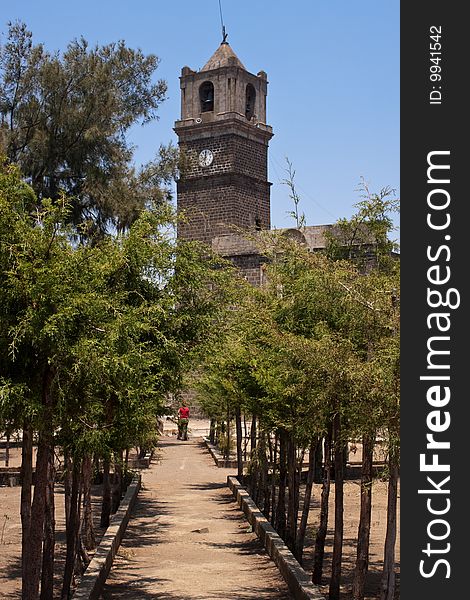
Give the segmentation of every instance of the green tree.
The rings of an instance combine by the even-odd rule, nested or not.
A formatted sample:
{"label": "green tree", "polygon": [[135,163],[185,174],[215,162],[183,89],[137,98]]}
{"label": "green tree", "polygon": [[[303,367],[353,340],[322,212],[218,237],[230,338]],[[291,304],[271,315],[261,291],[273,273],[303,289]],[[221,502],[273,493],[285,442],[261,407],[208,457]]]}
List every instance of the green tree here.
{"label": "green tree", "polygon": [[[372,484],[372,457],[377,434],[384,438],[390,449],[390,457],[397,457],[397,419],[399,382],[397,364],[398,301],[399,273],[397,259],[390,259],[390,245],[383,236],[380,245],[374,246],[370,236],[359,246],[351,241],[346,251],[334,240],[326,253],[309,253],[305,247],[283,236],[270,233],[261,237],[261,250],[269,259],[264,286],[258,290],[241,290],[215,353],[203,378],[207,410],[211,416],[221,415],[227,402],[234,413],[238,406],[249,413],[255,405],[259,426],[257,451],[249,467],[251,493],[300,560],[302,556],[315,467],[315,454],[324,439],[325,459],[320,522],[316,536],[313,580],[321,584],[325,538],[328,526],[328,501],[331,472],[334,468],[335,494],[335,522],[333,566],[330,582],[330,597],[337,598],[340,590],[343,535],[343,487],[344,453],[348,439],[362,439],[364,452],[361,493],[361,521],[358,533],[358,552],[354,592],[360,598],[367,570]],[[342,232],[354,235],[371,220],[377,239],[389,216],[377,210],[377,198],[373,196],[369,214],[365,203],[361,205],[361,226],[343,223]],[[299,505],[299,491],[303,457],[309,451],[309,469],[302,511]],[[393,518],[390,514],[390,532],[387,536],[387,549],[394,545]],[[266,445],[270,447],[269,461],[273,468],[265,472]],[[265,480],[270,477],[272,486],[268,497]],[[391,480],[391,511],[393,504],[393,485]]]}
{"label": "green tree", "polygon": [[390,237],[392,232],[396,229],[393,222],[393,214],[399,212],[399,200],[395,195],[395,190],[388,186],[381,189],[378,193],[371,192],[366,181],[362,178],[359,185],[358,190],[361,199],[354,206],[357,210],[350,219],[339,219],[331,230],[326,232],[328,256],[335,260],[340,259],[353,260],[361,269],[373,267],[382,270],[393,268],[393,254],[398,251],[398,243]]}
{"label": "green tree", "polygon": [[[120,469],[122,450],[146,443],[156,432],[156,415],[161,411],[167,394],[180,388],[183,373],[199,355],[221,319],[228,300],[225,270],[220,260],[208,255],[203,246],[187,243],[175,245],[172,208],[161,203],[141,214],[128,231],[94,245],[75,245],[72,231],[66,225],[69,206],[66,199],[38,201],[30,187],[22,182],[18,169],[3,162],[0,171],[0,258],[1,262],[0,321],[1,367],[0,419],[23,429],[23,476],[21,510],[23,533],[23,599],[37,599],[39,587],[43,598],[51,597],[54,550],[53,510],[54,478],[52,458],[54,447],[60,446],[67,457],[71,475],[70,494],[66,494],[67,550],[62,596],[68,597],[75,559],[80,549],[78,490],[92,453]],[[33,434],[38,437],[35,486],[32,498],[32,456]]]}
{"label": "green tree", "polygon": [[56,199],[63,193],[73,200],[68,218],[83,225],[82,234],[101,234],[113,227],[119,229],[128,226],[147,202],[156,202],[169,193],[165,185],[176,166],[176,150],[172,147],[162,147],[156,159],[137,172],[132,165],[133,150],[125,135],[133,125],[157,118],[157,109],[165,98],[167,86],[163,80],[152,81],[160,60],[154,55],[145,56],[142,51],[128,48],[124,41],[91,48],[84,38],[71,41],[64,53],[49,53],[42,44],[33,44],[32,35],[24,23],[10,23],[6,43],[0,47],[0,146],[4,147],[10,161],[19,165],[22,173],[31,184],[40,202],[44,198]]}
{"label": "green tree", "polygon": [[[394,577],[394,549],[396,529],[396,496],[398,473],[398,409],[399,371],[397,367],[399,342],[398,296],[399,284],[399,265],[394,253],[397,249],[396,243],[389,238],[394,228],[391,214],[399,211],[399,200],[394,197],[394,190],[385,187],[378,193],[371,193],[366,183],[362,180],[360,188],[363,199],[356,205],[357,211],[350,219],[340,220],[328,237],[327,254],[334,259],[345,257],[357,264],[362,272],[367,272],[367,277],[360,276],[354,281],[343,284],[348,293],[351,304],[351,313],[350,335],[354,336],[356,346],[362,357],[362,362],[358,365],[356,381],[358,391],[352,416],[357,435],[362,437],[363,453],[360,520],[358,532],[357,556],[353,587],[353,600],[362,600],[368,567],[369,540],[371,523],[373,451],[377,435],[384,437],[389,446],[389,504],[387,541],[385,547],[383,586],[382,593],[393,595]],[[390,361],[384,361],[386,355]]]}

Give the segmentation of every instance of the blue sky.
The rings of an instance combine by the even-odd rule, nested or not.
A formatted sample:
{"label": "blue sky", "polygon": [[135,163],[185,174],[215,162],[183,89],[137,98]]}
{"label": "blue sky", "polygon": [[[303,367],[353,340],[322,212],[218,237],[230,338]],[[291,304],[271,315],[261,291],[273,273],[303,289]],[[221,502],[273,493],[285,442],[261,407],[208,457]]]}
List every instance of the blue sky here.
{"label": "blue sky", "polygon": [[[399,190],[399,0],[223,0],[223,11],[230,44],[250,72],[265,70],[268,74],[268,121],[276,133],[270,144],[269,176],[272,183],[272,227],[290,226],[292,222],[285,212],[290,209],[287,187],[279,183],[285,176],[285,156],[289,157],[296,170],[296,184],[308,225],[329,223],[352,214],[354,203],[358,200],[357,185],[363,176],[374,192],[387,185]],[[49,50],[63,50],[71,39],[83,36],[92,44],[103,44],[123,38],[129,45],[157,55],[162,60],[155,76],[168,81],[168,98],[161,108],[159,121],[131,130],[131,140],[136,146],[136,164],[152,159],[160,143],[177,142],[172,127],[179,114],[179,77],[182,65],[200,69],[218,46],[221,40],[218,0],[189,1],[113,0],[83,0],[79,2],[51,0],[16,0],[11,3],[2,2],[0,17],[1,42],[9,20],[22,19],[32,31],[36,42],[43,42]]]}

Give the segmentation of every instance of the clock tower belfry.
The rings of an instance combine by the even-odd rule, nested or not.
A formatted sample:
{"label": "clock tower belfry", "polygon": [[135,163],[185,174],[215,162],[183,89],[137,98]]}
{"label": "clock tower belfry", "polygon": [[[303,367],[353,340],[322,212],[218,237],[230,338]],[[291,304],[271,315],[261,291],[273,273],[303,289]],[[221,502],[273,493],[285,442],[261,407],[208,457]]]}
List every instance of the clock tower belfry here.
{"label": "clock tower belfry", "polygon": [[211,244],[214,238],[232,233],[237,229],[270,229],[270,185],[267,170],[268,144],[273,134],[272,129],[266,122],[267,74],[261,70],[256,76],[247,71],[228,43],[224,41],[200,71],[194,71],[187,67],[183,67],[180,79],[181,95],[181,119],[175,122],[175,131],[178,136],[181,155],[180,179],[177,183],[177,195],[178,211],[182,218],[178,225],[178,237],[190,240],[198,240]]}

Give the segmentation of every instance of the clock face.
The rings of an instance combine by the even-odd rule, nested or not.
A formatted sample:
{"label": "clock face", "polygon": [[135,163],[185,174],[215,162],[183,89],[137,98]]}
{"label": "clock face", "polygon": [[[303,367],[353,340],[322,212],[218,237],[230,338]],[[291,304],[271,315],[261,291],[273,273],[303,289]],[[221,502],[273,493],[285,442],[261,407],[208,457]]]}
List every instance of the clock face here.
{"label": "clock face", "polygon": [[199,162],[200,166],[205,167],[207,167],[211,165],[213,161],[213,154],[210,150],[206,149],[205,149],[200,152],[199,157]]}

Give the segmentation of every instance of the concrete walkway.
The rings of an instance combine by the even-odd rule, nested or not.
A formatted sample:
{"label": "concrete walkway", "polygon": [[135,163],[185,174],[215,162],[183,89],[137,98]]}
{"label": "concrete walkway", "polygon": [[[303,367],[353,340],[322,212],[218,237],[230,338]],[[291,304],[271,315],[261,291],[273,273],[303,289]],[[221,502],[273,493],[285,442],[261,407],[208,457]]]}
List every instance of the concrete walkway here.
{"label": "concrete walkway", "polygon": [[102,599],[139,600],[191,600],[195,599],[214,600],[293,600],[275,564],[270,560],[254,534],[248,531],[249,527],[226,485],[226,478],[234,469],[217,469],[199,437],[185,442],[177,441],[174,436],[161,436],[157,457],[148,471],[143,471],[143,487],[120,549],[102,595]]}

